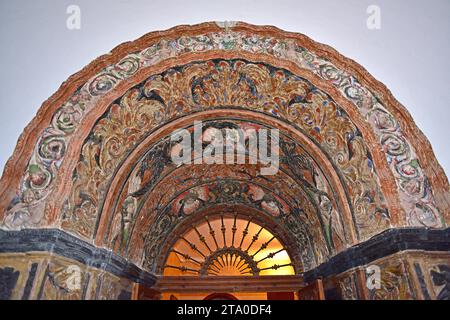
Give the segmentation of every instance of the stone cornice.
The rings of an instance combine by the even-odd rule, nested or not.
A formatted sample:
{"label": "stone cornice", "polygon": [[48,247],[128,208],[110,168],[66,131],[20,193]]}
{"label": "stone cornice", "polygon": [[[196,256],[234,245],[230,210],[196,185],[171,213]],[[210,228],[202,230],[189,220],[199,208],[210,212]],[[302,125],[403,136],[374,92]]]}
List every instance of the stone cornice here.
{"label": "stone cornice", "polygon": [[96,247],[91,244],[77,238],[59,229],[25,229],[18,231],[10,231],[0,230],[0,253],[46,252],[74,260],[90,267],[106,271],[119,277],[125,278],[143,285],[149,287],[153,286],[156,280],[154,275],[140,268],[132,263],[108,250]]}
{"label": "stone cornice", "polygon": [[349,248],[342,252],[330,258],[327,262],[320,265],[312,270],[305,272],[304,277],[306,282],[320,277],[324,278],[332,275],[339,274],[347,270],[362,266],[369,264],[378,259],[389,256],[396,253],[408,250],[441,251],[450,251],[450,228],[442,229],[438,229],[416,228],[407,228],[389,229],[375,236],[364,242]]}
{"label": "stone cornice", "polygon": [[[155,285],[157,277],[108,250],[96,247],[59,229],[24,229],[19,231],[10,231],[0,230],[0,253],[48,252],[74,260],[93,268],[97,268],[142,284],[148,287]],[[304,273],[304,278],[306,282],[310,281],[319,277],[327,277],[334,274],[338,274],[350,269],[366,265],[378,259],[407,250],[441,251],[450,251],[450,228],[444,229],[410,228],[400,228],[387,230],[358,245],[349,248],[331,258],[326,262],[311,270]]]}

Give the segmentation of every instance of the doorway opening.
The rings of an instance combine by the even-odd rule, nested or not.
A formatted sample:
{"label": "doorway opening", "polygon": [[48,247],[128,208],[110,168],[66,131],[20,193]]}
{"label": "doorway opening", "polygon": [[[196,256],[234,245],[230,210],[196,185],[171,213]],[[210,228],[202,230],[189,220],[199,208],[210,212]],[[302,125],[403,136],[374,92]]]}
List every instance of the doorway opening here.
{"label": "doorway opening", "polygon": [[177,237],[169,251],[163,267],[163,273],[150,295],[160,292],[159,298],[165,300],[201,299],[208,300],[216,299],[229,300],[274,300],[278,299],[291,300],[299,299],[297,292],[302,283],[302,276],[296,273],[301,267],[295,267],[288,250],[277,236],[262,223],[244,215],[221,213],[210,217],[205,216],[189,226],[189,228]]}

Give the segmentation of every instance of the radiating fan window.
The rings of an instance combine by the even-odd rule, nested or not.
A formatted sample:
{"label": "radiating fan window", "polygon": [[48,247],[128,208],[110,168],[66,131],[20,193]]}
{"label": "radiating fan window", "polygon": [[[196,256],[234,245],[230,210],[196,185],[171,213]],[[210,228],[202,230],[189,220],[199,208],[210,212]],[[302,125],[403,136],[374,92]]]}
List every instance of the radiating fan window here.
{"label": "radiating fan window", "polygon": [[165,264],[164,275],[169,276],[191,275],[224,276],[281,275],[290,275],[295,274],[289,255],[278,239],[270,231],[246,218],[235,216],[228,217],[218,216],[210,219],[206,218],[178,239],[171,251]]}

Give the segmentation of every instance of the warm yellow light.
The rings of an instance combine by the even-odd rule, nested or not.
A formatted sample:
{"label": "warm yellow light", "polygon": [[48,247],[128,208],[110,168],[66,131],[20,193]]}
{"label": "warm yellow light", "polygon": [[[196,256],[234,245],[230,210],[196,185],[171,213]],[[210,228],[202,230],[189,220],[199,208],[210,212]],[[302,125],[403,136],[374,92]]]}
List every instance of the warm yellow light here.
{"label": "warm yellow light", "polygon": [[[178,240],[173,248],[177,253],[172,251],[167,260],[163,275],[199,275],[201,267],[207,257],[213,254],[217,251],[232,247],[238,250],[244,257],[247,253],[256,264],[258,269],[260,269],[259,275],[292,275],[296,273],[291,265],[290,257],[278,239],[276,239],[272,233],[255,223],[242,219],[236,219],[236,224],[231,216],[223,219],[223,224],[221,218],[210,219],[211,228],[214,232],[214,237],[212,236],[210,228],[206,222],[196,226],[197,232],[194,228],[190,230]],[[210,270],[211,275],[228,275],[232,276],[241,275],[252,275],[252,272],[248,273],[249,269],[245,269],[248,265],[241,256],[235,256],[235,259],[220,257]],[[225,226],[225,239],[221,229]],[[244,237],[245,229],[247,229],[247,233]],[[187,260],[183,255],[189,256]],[[234,226],[236,231],[232,233]],[[189,242],[188,244],[183,238]],[[196,249],[191,246],[194,245]]]}

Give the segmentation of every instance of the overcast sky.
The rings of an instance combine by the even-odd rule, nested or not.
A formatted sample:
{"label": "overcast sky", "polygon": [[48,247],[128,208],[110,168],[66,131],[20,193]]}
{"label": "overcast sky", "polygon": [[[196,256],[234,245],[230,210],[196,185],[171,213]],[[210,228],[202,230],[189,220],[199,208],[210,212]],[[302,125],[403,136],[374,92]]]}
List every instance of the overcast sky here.
{"label": "overcast sky", "polygon": [[[0,136],[0,173],[12,152],[22,130],[31,120],[42,103],[71,75],[97,57],[108,52],[120,43],[135,39],[150,31],[162,30],[181,24],[193,24],[208,21],[238,20],[260,25],[273,25],[285,30],[302,33],[319,42],[330,45],[346,56],[355,60],[368,70],[374,77],[384,83],[401,103],[406,106],[420,128],[430,140],[439,161],[446,171],[450,173],[450,149],[447,145],[450,134],[450,0],[413,1],[409,0],[326,0],[273,0],[180,1],[170,0],[94,0],[74,1],[52,0],[0,0]],[[65,26],[68,16],[66,12],[68,5],[78,5],[81,10],[81,29],[71,31]],[[367,8],[371,5],[377,5],[381,11],[381,28],[373,30],[367,28]]]}

